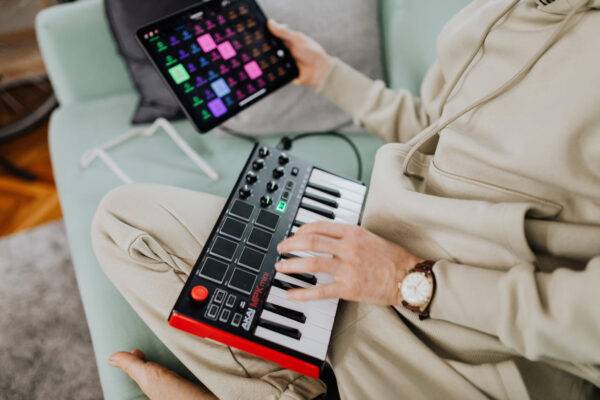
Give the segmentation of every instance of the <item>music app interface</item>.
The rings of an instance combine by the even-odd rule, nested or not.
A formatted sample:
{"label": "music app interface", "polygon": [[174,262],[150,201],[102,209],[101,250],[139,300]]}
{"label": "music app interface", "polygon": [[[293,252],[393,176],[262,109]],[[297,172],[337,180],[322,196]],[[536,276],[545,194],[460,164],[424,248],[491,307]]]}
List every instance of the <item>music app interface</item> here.
{"label": "music app interface", "polygon": [[267,31],[266,19],[254,1],[244,0],[232,1],[227,0],[209,2],[169,18],[139,32],[138,36],[155,64],[199,129],[205,133],[264,96],[289,82],[297,76],[297,69],[285,46]]}

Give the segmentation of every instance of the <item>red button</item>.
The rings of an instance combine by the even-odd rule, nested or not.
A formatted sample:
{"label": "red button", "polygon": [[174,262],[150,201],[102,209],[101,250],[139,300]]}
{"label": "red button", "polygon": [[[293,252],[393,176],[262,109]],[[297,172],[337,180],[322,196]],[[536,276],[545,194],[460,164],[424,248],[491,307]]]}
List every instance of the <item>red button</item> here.
{"label": "red button", "polygon": [[201,302],[205,301],[208,297],[209,293],[207,288],[201,285],[199,285],[194,287],[191,291],[191,298],[197,302]]}

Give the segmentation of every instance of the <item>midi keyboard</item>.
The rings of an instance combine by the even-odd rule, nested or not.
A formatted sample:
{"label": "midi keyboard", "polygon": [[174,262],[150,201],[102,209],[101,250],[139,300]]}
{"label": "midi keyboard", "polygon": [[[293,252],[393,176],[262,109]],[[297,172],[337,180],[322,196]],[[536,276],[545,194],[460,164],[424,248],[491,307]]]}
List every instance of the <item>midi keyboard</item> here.
{"label": "midi keyboard", "polygon": [[[359,225],[367,190],[364,184],[323,170],[274,148],[256,145],[253,150],[220,216],[169,317],[169,325],[204,338],[209,338],[277,363],[283,367],[317,379],[320,375],[325,361],[338,304],[338,299],[302,302],[287,300],[286,291],[295,288],[305,288],[331,282],[332,278],[326,274],[283,274],[275,271],[274,265],[282,256],[277,253],[277,245],[304,224],[320,221]],[[301,252],[283,255],[283,257],[313,257],[322,255]]]}

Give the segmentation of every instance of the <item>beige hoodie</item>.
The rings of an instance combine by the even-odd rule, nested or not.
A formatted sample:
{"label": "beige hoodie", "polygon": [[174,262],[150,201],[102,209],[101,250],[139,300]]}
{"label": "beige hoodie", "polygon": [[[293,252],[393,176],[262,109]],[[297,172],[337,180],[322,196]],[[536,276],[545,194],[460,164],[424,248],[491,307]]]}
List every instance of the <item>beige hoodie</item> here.
{"label": "beige hoodie", "polygon": [[377,155],[364,220],[365,227],[402,245],[422,257],[439,260],[435,267],[438,286],[431,312],[433,320],[420,322],[403,310],[398,310],[428,336],[442,338],[438,346],[478,352],[477,363],[495,362],[520,356],[568,371],[600,386],[600,15],[600,1],[564,0],[476,0],[455,16],[439,34],[438,59],[423,82],[420,100],[403,90],[393,92],[337,61],[319,92],[353,115],[356,122],[389,142]]}

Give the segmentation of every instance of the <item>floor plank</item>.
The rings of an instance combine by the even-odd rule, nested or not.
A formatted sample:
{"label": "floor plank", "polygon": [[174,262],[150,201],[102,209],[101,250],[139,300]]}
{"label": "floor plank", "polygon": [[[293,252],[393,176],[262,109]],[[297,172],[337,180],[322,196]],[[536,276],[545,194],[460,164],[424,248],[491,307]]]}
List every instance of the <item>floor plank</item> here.
{"label": "floor plank", "polygon": [[0,170],[0,237],[50,222],[61,218],[62,216],[53,177],[47,139],[47,124],[31,133],[5,143],[0,144],[0,155],[10,161],[15,165],[32,173],[38,178],[34,181],[28,182],[11,176],[4,171]]}

